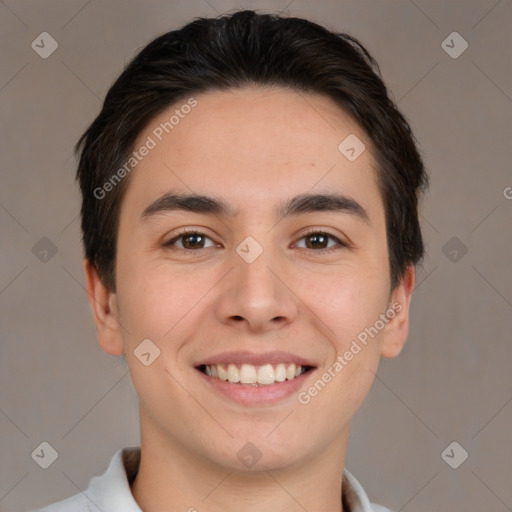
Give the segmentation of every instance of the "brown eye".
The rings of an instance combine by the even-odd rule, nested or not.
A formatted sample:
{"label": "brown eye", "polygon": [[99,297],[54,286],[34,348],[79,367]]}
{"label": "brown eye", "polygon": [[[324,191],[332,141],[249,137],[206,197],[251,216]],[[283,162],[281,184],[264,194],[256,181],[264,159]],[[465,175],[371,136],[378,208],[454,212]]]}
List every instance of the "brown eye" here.
{"label": "brown eye", "polygon": [[179,237],[184,241],[185,241],[183,244],[184,248],[189,249],[193,249],[198,247],[202,247],[204,244],[204,238],[202,235],[198,234],[192,234],[190,235],[186,235]]}
{"label": "brown eye", "polygon": [[[316,231],[312,231],[314,232],[307,233],[301,237],[300,241],[305,240],[305,247],[300,248],[311,249],[315,250],[318,252],[328,252],[339,249],[341,247],[347,247],[348,245],[341,241],[336,237],[328,233]],[[330,240],[336,243],[329,245]]]}
{"label": "brown eye", "polygon": [[[325,234],[317,233],[319,234],[314,234],[308,235],[304,238],[307,240],[306,245],[310,248],[324,248],[328,247],[326,245],[328,242],[329,237],[324,235]],[[309,241],[310,243],[307,242]]]}
{"label": "brown eye", "polygon": [[[205,244],[206,240],[212,240],[201,232],[190,231],[186,231],[181,233],[163,245],[166,247],[168,247],[186,250],[190,250],[206,248]],[[216,244],[212,242],[211,246],[215,246]]]}

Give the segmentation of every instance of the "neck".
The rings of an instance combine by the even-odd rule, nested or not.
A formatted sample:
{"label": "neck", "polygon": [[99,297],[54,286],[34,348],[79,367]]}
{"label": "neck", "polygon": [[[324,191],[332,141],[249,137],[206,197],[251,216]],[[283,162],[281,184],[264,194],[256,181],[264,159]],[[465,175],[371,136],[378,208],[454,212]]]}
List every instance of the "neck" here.
{"label": "neck", "polygon": [[342,476],[348,438],[349,427],[332,443],[323,447],[322,452],[305,457],[286,466],[272,467],[256,466],[264,468],[243,471],[220,464],[193,451],[177,440],[158,434],[141,421],[141,460],[138,474],[132,485],[132,493],[140,508],[146,512],[158,512],[162,510],[180,510],[194,512],[205,510],[212,512],[237,512],[242,509],[246,512],[259,512],[272,509],[284,512],[296,512],[300,510],[312,510],[326,512],[343,512],[342,501]]}

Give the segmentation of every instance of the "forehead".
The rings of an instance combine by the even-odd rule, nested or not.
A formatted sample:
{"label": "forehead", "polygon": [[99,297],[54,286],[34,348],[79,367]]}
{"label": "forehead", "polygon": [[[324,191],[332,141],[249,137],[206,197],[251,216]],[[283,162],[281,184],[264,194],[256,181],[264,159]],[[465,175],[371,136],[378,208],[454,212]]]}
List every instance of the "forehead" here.
{"label": "forehead", "polygon": [[[139,135],[134,147],[135,151],[146,144],[153,146],[132,172],[124,201],[136,204],[139,210],[151,199],[172,189],[180,189],[184,192],[206,193],[225,198],[237,208],[250,210],[249,206],[279,199],[308,191],[337,189],[348,195],[360,194],[364,189],[367,201],[379,200],[375,177],[375,163],[370,151],[370,141],[351,117],[329,97],[279,88],[249,88],[240,90],[216,91],[195,95],[192,100],[186,98],[170,106],[153,119]],[[355,161],[351,161],[340,151],[339,146],[346,138],[355,136],[366,148]]]}

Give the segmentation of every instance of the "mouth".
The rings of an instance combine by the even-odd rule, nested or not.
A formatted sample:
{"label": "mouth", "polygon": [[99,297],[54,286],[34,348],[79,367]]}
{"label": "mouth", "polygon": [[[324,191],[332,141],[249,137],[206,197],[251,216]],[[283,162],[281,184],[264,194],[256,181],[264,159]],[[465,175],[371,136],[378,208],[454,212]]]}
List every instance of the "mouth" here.
{"label": "mouth", "polygon": [[197,375],[209,391],[215,395],[247,407],[255,407],[276,405],[286,400],[291,400],[308,381],[312,379],[317,368],[312,361],[292,353],[283,351],[261,352],[256,352],[245,350],[219,353],[197,361],[192,364]]}
{"label": "mouth", "polygon": [[255,365],[247,363],[201,364],[195,368],[210,378],[241,386],[261,387],[274,385],[297,379],[303,375],[315,369],[316,367],[309,365],[282,362],[275,364],[271,364]]}

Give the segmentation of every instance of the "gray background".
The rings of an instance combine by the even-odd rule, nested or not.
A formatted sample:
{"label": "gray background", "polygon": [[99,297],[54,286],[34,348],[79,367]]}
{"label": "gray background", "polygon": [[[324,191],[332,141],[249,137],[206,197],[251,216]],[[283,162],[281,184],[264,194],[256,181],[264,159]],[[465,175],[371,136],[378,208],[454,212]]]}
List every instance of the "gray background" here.
{"label": "gray background", "polygon": [[[192,0],[188,1],[34,1],[6,0],[0,3],[1,72],[0,289],[1,356],[0,393],[0,511],[25,511],[84,490],[91,476],[103,473],[115,449],[139,443],[137,401],[124,360],[104,354],[96,343],[95,329],[84,289],[78,214],[79,196],[74,181],[73,144],[97,113],[108,88],[134,53],[155,37],[198,16],[211,16],[242,7],[306,17],[358,37],[376,57],[387,83],[419,139],[432,182],[422,206],[422,225],[428,251],[413,298],[411,334],[407,346],[396,360],[383,360],[372,391],[353,423],[347,464],[373,499],[397,511],[512,511],[512,384],[511,315],[512,311],[511,232],[512,201],[511,144],[512,73],[511,68],[512,1],[508,0],[452,1],[437,0],[307,1]],[[40,468],[30,454],[45,440],[58,451],[58,459],[47,469]],[[44,60],[30,46],[42,31],[48,31],[60,46]],[[467,461],[453,470],[440,455],[455,440],[469,453]],[[470,47],[455,60],[440,45],[455,30]],[[461,459],[460,447],[449,453],[452,463]],[[457,51],[461,41],[447,41]]]}

